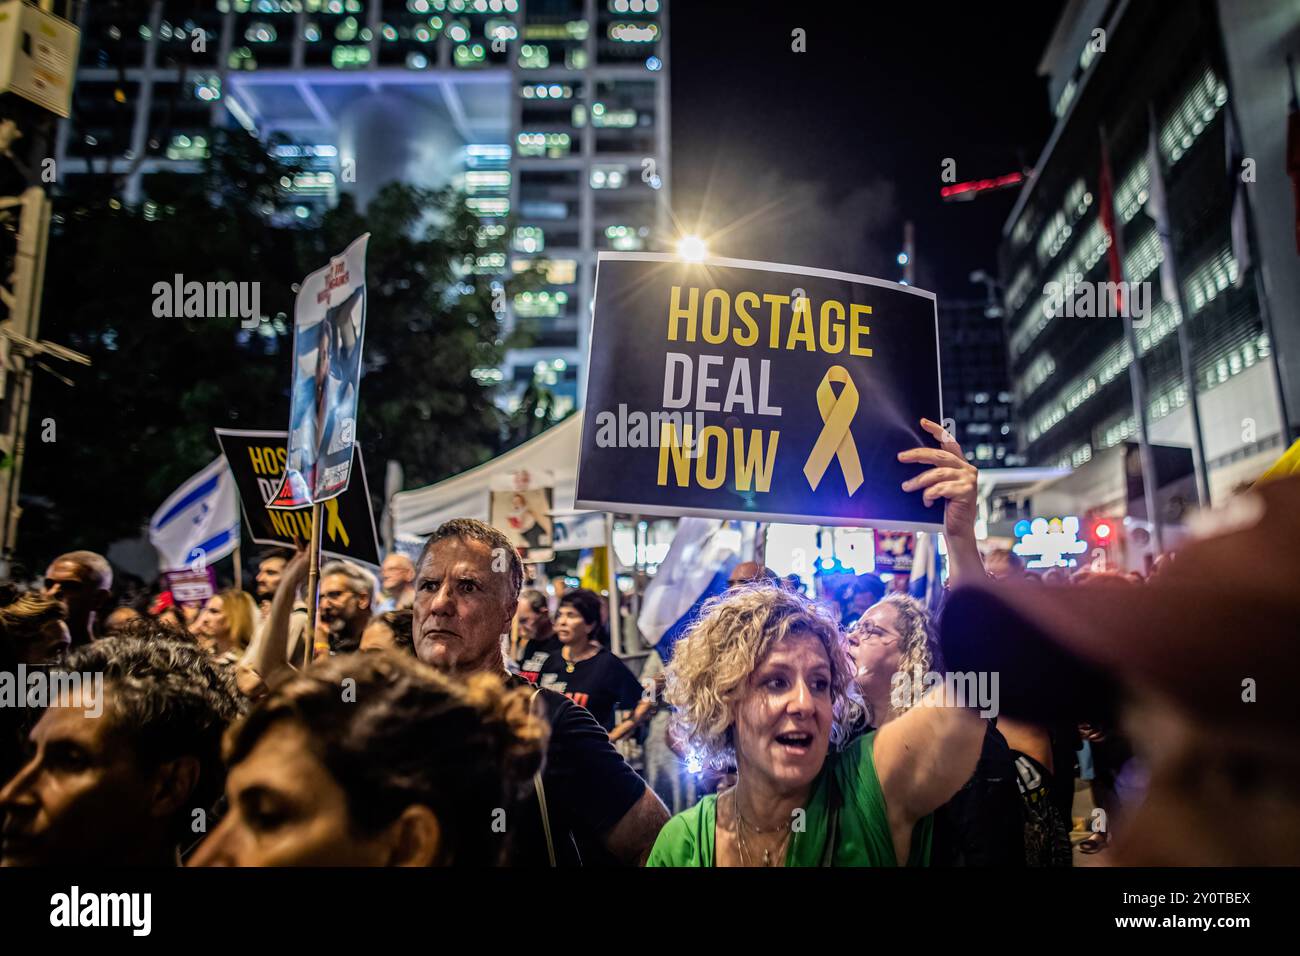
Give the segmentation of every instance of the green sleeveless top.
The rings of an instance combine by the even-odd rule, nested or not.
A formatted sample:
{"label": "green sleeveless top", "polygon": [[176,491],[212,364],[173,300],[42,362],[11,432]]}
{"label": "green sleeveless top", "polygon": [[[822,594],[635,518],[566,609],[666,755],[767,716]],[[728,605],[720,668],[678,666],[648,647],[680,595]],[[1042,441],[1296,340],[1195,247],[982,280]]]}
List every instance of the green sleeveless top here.
{"label": "green sleeveless top", "polygon": [[[842,751],[829,754],[811,792],[802,832],[793,832],[785,865],[805,867],[830,866],[898,866],[884,798],[873,762],[874,732],[859,737]],[[693,807],[672,817],[662,829],[647,860],[646,866],[679,867],[710,867],[715,866],[716,795],[708,795]],[[913,832],[908,866],[928,866],[932,835],[932,816],[919,820]]]}

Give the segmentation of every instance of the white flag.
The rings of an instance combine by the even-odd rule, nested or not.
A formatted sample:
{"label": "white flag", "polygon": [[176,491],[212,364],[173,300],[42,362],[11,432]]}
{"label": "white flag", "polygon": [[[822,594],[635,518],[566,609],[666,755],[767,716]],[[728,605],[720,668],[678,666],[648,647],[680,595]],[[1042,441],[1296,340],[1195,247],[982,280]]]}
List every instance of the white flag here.
{"label": "white flag", "polygon": [[1149,174],[1148,197],[1144,211],[1153,220],[1162,251],[1162,261],[1160,267],[1160,278],[1162,298],[1175,312],[1178,307],[1177,289],[1170,221],[1163,173],[1153,111],[1149,124],[1147,159]]}
{"label": "white flag", "polygon": [[644,639],[666,659],[673,643],[692,623],[706,600],[726,590],[730,572],[740,560],[742,536],[734,522],[685,516],[679,521],[671,547],[645,592],[637,625]]}
{"label": "white flag", "polygon": [[225,459],[221,456],[178,488],[155,513],[150,523],[149,539],[159,553],[161,570],[180,570],[205,567],[231,553],[240,543],[240,522],[236,486]]}
{"label": "white flag", "polygon": [[1229,188],[1232,196],[1232,204],[1230,216],[1230,230],[1232,254],[1237,264],[1237,276],[1233,283],[1234,287],[1239,288],[1245,283],[1246,274],[1252,263],[1251,250],[1248,234],[1246,182],[1242,175],[1243,165],[1245,158],[1244,151],[1239,137],[1232,103],[1228,102],[1225,110],[1224,123],[1226,141],[1225,152]]}

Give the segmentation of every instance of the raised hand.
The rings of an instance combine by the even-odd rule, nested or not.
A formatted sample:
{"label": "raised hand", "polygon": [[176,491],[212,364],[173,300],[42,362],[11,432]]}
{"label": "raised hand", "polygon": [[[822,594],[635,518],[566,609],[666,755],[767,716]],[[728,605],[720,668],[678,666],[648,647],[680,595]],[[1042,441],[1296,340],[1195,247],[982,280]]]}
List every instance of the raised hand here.
{"label": "raised hand", "polygon": [[902,483],[902,489],[909,492],[923,490],[923,498],[927,508],[940,499],[946,500],[944,527],[952,566],[951,580],[984,574],[975,536],[975,526],[978,510],[978,469],[966,460],[960,445],[942,426],[924,417],[920,422],[923,429],[940,443],[940,448],[922,447],[905,450],[898,454],[899,461],[933,466]]}

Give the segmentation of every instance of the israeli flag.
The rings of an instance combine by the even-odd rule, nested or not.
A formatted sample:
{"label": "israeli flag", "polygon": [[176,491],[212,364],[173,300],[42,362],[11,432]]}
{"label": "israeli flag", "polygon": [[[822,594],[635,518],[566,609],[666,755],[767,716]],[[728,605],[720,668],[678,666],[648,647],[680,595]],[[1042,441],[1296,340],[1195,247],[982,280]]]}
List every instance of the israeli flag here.
{"label": "israeli flag", "polygon": [[943,596],[943,590],[940,572],[939,536],[932,533],[916,532],[915,539],[912,570],[909,585],[909,594],[923,603],[933,613],[937,611]]}
{"label": "israeli flag", "polygon": [[225,459],[223,455],[187,481],[164,502],[150,521],[149,539],[159,553],[161,570],[182,570],[205,567],[234,551],[240,540],[240,521],[236,486]]}
{"label": "israeli flag", "polygon": [[913,597],[928,603],[932,583],[930,558],[932,549],[928,534],[919,531],[914,537],[913,560],[909,584],[909,594]]}
{"label": "israeli flag", "polygon": [[737,522],[684,516],[679,522],[669,551],[645,592],[638,622],[640,632],[666,662],[670,659],[674,643],[695,622],[704,603],[711,598],[726,591],[730,572],[741,559],[742,535]]}

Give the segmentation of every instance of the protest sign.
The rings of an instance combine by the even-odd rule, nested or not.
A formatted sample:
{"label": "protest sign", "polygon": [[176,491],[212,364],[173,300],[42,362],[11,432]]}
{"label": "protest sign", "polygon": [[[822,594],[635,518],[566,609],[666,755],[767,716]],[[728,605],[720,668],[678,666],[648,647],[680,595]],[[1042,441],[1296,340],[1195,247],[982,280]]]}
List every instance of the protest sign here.
{"label": "protest sign", "polygon": [[935,444],[920,428],[921,417],[942,421],[936,304],[934,294],[884,280],[824,270],[729,259],[688,262],[664,253],[600,253],[575,506],[609,511],[876,527],[891,530],[941,530],[943,507],[926,508],[921,495],[901,491],[902,483],[920,472],[916,465],[897,461],[899,451]]}
{"label": "protest sign", "polygon": [[210,566],[201,569],[164,572],[165,577],[176,604],[193,607],[205,604],[216,592],[216,578],[214,569]]}
{"label": "protest sign", "polygon": [[491,492],[490,507],[490,524],[505,533],[526,562],[544,562],[554,559],[552,519],[550,515],[553,489],[546,487],[505,491],[495,490]]}
{"label": "protest sign", "polygon": [[874,560],[876,572],[909,575],[913,567],[914,549],[914,536],[907,532],[877,530],[874,534]]}
{"label": "protest sign", "polygon": [[291,400],[290,437],[283,480],[268,507],[275,509],[293,509],[338,496],[348,488],[355,435],[357,403],[366,312],[365,261],[368,233],[354,241],[341,256],[333,257],[329,265],[304,278],[295,299],[294,348]]}
{"label": "protest sign", "polygon": [[577,550],[601,546],[607,543],[607,536],[604,513],[589,511],[566,511],[557,513],[553,511],[552,516],[554,551]]}
{"label": "protest sign", "polygon": [[[254,541],[260,544],[293,546],[296,538],[305,543],[310,540],[312,525],[310,505],[294,511],[271,508],[269,504],[284,473],[287,457],[285,431],[257,431],[216,429],[216,433],[235,481],[243,514]],[[351,484],[344,493],[323,503],[322,514],[323,521],[322,550],[326,553],[373,565],[380,563],[377,534],[369,497],[360,444],[354,446],[355,466],[362,480]]]}

